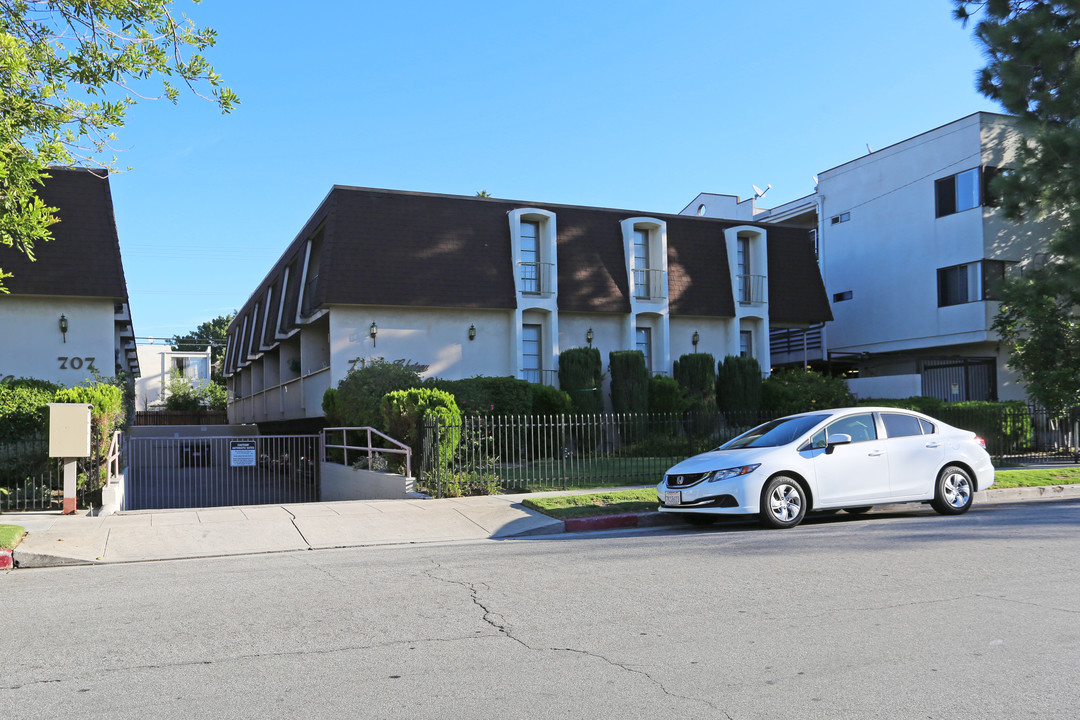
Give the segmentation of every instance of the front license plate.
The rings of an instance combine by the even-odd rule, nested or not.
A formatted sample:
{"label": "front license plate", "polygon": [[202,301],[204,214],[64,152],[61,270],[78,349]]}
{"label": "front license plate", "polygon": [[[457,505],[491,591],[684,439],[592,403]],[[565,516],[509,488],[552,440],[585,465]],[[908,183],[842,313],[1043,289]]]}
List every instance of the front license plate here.
{"label": "front license plate", "polygon": [[665,505],[671,506],[676,505],[682,505],[681,492],[675,491],[667,491],[665,494]]}

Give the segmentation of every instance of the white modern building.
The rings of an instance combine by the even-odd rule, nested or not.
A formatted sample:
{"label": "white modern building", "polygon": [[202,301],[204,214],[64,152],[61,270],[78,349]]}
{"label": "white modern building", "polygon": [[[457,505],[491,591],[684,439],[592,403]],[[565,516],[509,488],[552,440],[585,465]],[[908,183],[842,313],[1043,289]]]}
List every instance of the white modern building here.
{"label": "white modern building", "polygon": [[834,321],[818,328],[773,333],[772,358],[775,364],[829,365],[854,371],[849,385],[857,396],[886,398],[925,395],[948,400],[1025,399],[1024,389],[1006,366],[1007,356],[991,327],[996,311],[995,280],[1045,261],[1047,222],[1031,221],[1018,225],[1004,219],[987,187],[990,177],[1011,163],[1020,137],[1011,116],[979,112],[820,173],[815,194],[768,210],[731,196],[701,194],[682,213],[801,226],[813,232]]}
{"label": "white modern building", "polygon": [[58,208],[59,222],[51,227],[54,240],[34,245],[35,263],[10,247],[0,245],[0,268],[14,275],[3,282],[11,294],[0,294],[0,382],[21,377],[43,379],[69,387],[94,378],[95,371],[107,378],[122,372],[133,378],[139,370],[127,293],[107,174],[81,169],[53,168],[38,195],[46,205]]}
{"label": "white modern building", "polygon": [[175,375],[186,380],[195,388],[202,388],[211,381],[211,350],[209,346],[203,351],[175,351],[168,343],[160,344],[137,344],[136,350],[141,374],[135,385],[136,398],[135,399],[136,409],[142,411],[151,411],[165,409],[163,404],[170,380]]}
{"label": "white modern building", "polygon": [[457,379],[479,375],[508,376],[556,386],[560,350],[592,344],[606,360],[612,350],[641,349],[653,373],[668,373],[681,354],[699,351],[721,359],[727,355],[751,355],[770,367],[770,330],[775,327],[807,327],[830,318],[808,231],[798,228],[622,210],[336,186],[237,315],[229,329],[224,369],[229,384],[229,422],[273,423],[322,417],[321,397],[363,359],[379,357],[422,365],[424,376]]}

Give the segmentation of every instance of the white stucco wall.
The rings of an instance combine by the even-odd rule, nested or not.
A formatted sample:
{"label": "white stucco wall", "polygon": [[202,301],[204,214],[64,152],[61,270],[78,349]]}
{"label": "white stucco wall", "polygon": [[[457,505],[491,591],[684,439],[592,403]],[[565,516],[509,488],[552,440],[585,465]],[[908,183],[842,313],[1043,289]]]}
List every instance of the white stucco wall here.
{"label": "white stucco wall", "polygon": [[[114,375],[116,362],[114,303],[111,299],[89,298],[71,298],[0,295],[0,379],[26,377],[48,380],[66,386],[73,386],[92,378],[91,365],[106,377]],[[62,314],[68,319],[68,330],[65,341],[59,330],[59,319]]]}
{"label": "white stucco wall", "polygon": [[[348,373],[354,359],[381,357],[391,361],[401,359],[429,366],[422,376],[459,379],[481,375],[498,376],[517,376],[519,358],[513,357],[514,335],[511,325],[515,311],[424,308],[363,308],[335,306],[330,313],[330,344],[331,386],[335,386]],[[377,324],[378,332],[374,341],[370,338],[369,329],[372,322]],[[468,330],[471,325],[476,327],[476,339],[469,341]]]}
{"label": "white stucco wall", "polygon": [[875,398],[906,398],[921,395],[921,374],[906,374],[879,377],[851,378],[846,381],[850,390],[855,397],[860,399]]}

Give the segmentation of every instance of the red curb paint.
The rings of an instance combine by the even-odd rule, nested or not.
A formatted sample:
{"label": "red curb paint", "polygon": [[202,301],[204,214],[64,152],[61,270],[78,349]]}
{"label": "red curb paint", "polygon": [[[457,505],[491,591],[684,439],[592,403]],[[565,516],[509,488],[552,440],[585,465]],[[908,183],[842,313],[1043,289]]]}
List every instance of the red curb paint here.
{"label": "red curb paint", "polygon": [[638,514],[622,514],[618,515],[566,519],[565,524],[567,532],[578,532],[630,527],[638,527]]}
{"label": "red curb paint", "polygon": [[8,549],[0,549],[0,570],[9,570],[13,568],[13,564],[12,551]]}

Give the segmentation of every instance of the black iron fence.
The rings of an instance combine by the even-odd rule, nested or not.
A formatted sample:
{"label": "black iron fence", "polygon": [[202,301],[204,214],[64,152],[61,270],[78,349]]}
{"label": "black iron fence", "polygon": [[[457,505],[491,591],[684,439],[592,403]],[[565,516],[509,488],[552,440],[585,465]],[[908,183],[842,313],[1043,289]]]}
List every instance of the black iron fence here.
{"label": "black iron fence", "polygon": [[132,422],[133,426],[162,426],[185,425],[219,425],[228,424],[227,412],[223,410],[219,411],[205,409],[194,411],[171,411],[167,410],[137,411]]}
{"label": "black iron fence", "polygon": [[[621,414],[538,416],[469,416],[451,426],[432,419],[425,423],[418,474],[420,489],[437,497],[606,486],[651,484],[659,481],[666,468],[688,456],[713,448],[776,415],[758,411],[696,414]],[[942,409],[935,417],[951,425],[974,431],[985,440],[996,466],[1079,462],[1080,410],[1055,417],[1039,407],[1014,405],[979,408],[962,407]]]}
{"label": "black iron fence", "polygon": [[[49,442],[44,438],[35,438],[24,441],[0,444],[0,512],[62,509],[64,480],[62,459],[48,457]],[[108,475],[108,458],[104,455],[95,455],[77,460],[76,497],[78,507],[84,509],[101,506],[101,490]]]}

